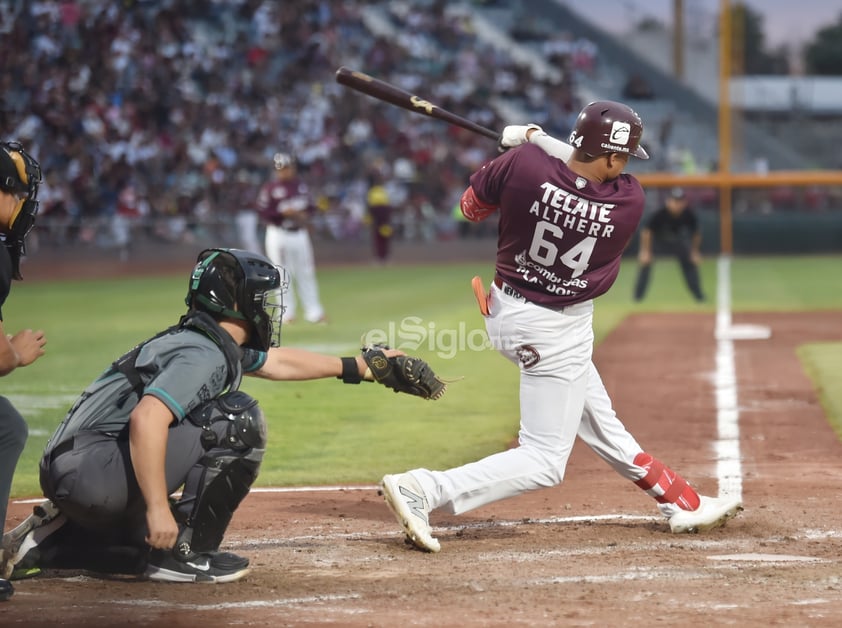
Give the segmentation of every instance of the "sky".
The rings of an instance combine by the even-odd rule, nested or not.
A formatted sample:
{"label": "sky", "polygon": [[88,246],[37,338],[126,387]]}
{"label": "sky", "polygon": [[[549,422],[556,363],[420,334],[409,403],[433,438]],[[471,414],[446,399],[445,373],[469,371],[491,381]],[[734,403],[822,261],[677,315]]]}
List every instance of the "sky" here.
{"label": "sky", "polygon": [[[837,22],[842,12],[842,0],[743,0],[752,10],[763,17],[764,31],[768,48],[772,49],[782,45],[800,46],[813,39],[816,31],[823,27]],[[674,0],[563,0],[563,4],[602,26],[604,30],[611,32],[622,32],[630,20],[638,21],[647,14],[666,22],[670,22]],[[719,11],[721,0],[684,0],[684,11],[688,21],[713,23]],[[605,18],[612,15],[616,18],[611,20]]]}

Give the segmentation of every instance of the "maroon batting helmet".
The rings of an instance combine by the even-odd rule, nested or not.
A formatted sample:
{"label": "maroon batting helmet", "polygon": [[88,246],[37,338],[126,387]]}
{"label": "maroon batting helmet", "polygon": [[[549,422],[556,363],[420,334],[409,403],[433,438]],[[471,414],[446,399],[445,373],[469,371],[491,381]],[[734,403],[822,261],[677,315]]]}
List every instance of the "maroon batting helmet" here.
{"label": "maroon batting helmet", "polygon": [[583,108],[578,117],[569,138],[569,143],[575,148],[581,150],[590,156],[596,156],[608,153],[626,153],[642,159],[649,159],[648,153],[639,145],[643,131],[643,124],[638,114],[628,106],[617,101],[593,101]]}

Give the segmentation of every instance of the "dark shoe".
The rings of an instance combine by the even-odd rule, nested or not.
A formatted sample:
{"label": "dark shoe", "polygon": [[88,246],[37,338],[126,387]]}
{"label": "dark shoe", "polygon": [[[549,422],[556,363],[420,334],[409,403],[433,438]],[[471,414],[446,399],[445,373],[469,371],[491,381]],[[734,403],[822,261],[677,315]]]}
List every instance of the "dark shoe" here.
{"label": "dark shoe", "polygon": [[38,546],[48,537],[66,523],[66,518],[51,501],[47,500],[33,508],[33,513],[26,518],[23,522],[2,537],[2,558],[0,558],[0,578],[19,579],[35,575],[41,571],[37,566]]}
{"label": "dark shoe", "polygon": [[166,550],[151,550],[145,575],[150,580],[164,582],[182,582],[221,583],[232,582],[240,579],[248,573],[249,559],[227,552],[212,552],[192,553],[185,557],[178,556],[174,552]]}
{"label": "dark shoe", "polygon": [[0,601],[5,601],[9,599],[13,594],[14,590],[13,586],[10,581],[0,578]]}

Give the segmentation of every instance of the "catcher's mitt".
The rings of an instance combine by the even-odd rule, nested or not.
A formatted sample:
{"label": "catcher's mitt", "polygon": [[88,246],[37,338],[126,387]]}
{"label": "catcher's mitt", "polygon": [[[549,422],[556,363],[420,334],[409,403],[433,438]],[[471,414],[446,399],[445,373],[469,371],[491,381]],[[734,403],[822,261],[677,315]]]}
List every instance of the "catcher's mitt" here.
{"label": "catcher's mitt", "polygon": [[368,367],[368,371],[365,375],[365,379],[371,379],[392,389],[397,393],[401,392],[421,397],[425,399],[439,399],[446,392],[447,384],[437,376],[430,365],[425,361],[419,358],[405,355],[390,357],[386,356],[381,346],[363,347],[363,357]]}

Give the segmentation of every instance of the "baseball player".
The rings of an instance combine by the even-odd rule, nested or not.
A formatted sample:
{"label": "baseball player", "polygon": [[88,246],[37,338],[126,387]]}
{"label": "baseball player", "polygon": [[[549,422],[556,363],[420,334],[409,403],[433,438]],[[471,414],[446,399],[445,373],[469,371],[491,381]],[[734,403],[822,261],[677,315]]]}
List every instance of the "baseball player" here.
{"label": "baseball player", "polygon": [[698,302],[704,301],[699,272],[701,236],[701,232],[696,214],[689,205],[684,189],[677,187],[670,190],[664,204],[650,216],[640,234],[640,243],[638,255],[638,272],[634,292],[634,301],[641,301],[645,295],[649,284],[655,253],[663,253],[673,255],[678,259],[685,282],[688,288]]}
{"label": "baseball player", "polygon": [[305,319],[312,323],[326,323],[325,313],[320,300],[315,271],[314,254],[309,232],[309,215],[313,209],[308,187],[297,175],[295,160],[290,154],[278,152],[273,157],[275,173],[274,179],[264,184],[258,193],[257,204],[258,211],[265,225],[265,247],[267,256],[276,264],[285,267],[291,276],[284,323],[294,322],[296,314],[296,289],[301,301]]}
{"label": "baseball player", "polygon": [[702,496],[680,475],[642,448],[619,420],[591,357],[593,344],[592,316],[594,299],[607,291],[616,280],[623,251],[636,231],[644,206],[644,193],[637,179],[623,172],[630,157],[649,158],[640,142],[644,127],[638,115],[625,104],[601,100],[586,105],[579,114],[567,144],[550,137],[535,125],[505,127],[500,146],[507,150],[473,174],[461,200],[462,211],[469,220],[478,221],[499,212],[498,243],[495,277],[486,298],[480,284],[480,302],[489,338],[499,352],[520,368],[520,446],[444,472],[419,468],[400,474],[383,476],[381,487],[385,500],[404,529],[410,543],[423,550],[436,553],[441,548],[430,527],[429,513],[440,507],[455,515],[526,491],[560,484],[577,435],[617,472],[655,498],[673,533],[702,531],[718,527],[743,507],[738,499]]}
{"label": "baseball player", "polygon": [[[0,231],[2,238],[0,245],[0,308],[4,305],[9,295],[12,279],[21,280],[20,259],[25,250],[25,240],[33,225],[38,208],[37,194],[41,179],[40,164],[16,142],[0,142]],[[0,526],[5,525],[6,511],[15,469],[28,437],[27,423],[6,397],[0,396]],[[0,376],[7,375],[19,367],[27,366],[43,355],[46,338],[44,332],[25,329],[14,334],[6,334],[2,312],[0,310]],[[10,582],[0,575],[0,601],[5,601],[12,596],[14,589]]]}
{"label": "baseball player", "polygon": [[[265,418],[256,400],[238,389],[243,374],[279,381],[337,377],[348,383],[372,380],[415,394],[441,395],[442,390],[423,363],[414,360],[418,382],[404,382],[391,360],[412,359],[398,351],[377,349],[355,357],[335,357],[279,345],[285,273],[260,254],[234,249],[207,249],[198,256],[185,299],[189,311],[176,324],[135,347],[109,365],[82,393],[48,441],[40,463],[40,483],[47,500],[34,508],[30,516],[3,537],[2,577],[32,576],[44,568],[80,568],[109,573],[145,574],[149,579],[168,582],[231,582],[239,579],[248,572],[249,559],[218,549],[229,522],[257,475],[267,441]],[[382,368],[382,376],[373,379],[368,373],[373,357]],[[169,497],[181,486],[183,494],[175,501]]]}

